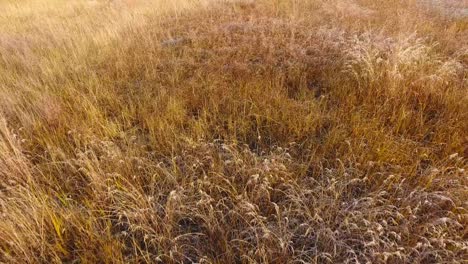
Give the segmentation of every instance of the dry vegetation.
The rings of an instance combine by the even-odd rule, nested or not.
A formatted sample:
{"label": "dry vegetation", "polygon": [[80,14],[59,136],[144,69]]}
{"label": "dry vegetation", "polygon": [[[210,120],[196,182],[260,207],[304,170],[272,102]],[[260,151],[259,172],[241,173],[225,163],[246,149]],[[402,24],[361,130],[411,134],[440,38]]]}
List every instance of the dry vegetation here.
{"label": "dry vegetation", "polygon": [[466,263],[468,256],[468,180],[466,172],[468,153],[468,98],[467,87],[468,45],[466,16],[451,16],[419,1],[355,0],[253,0],[68,1],[0,0],[0,262],[10,263],[193,263]]}

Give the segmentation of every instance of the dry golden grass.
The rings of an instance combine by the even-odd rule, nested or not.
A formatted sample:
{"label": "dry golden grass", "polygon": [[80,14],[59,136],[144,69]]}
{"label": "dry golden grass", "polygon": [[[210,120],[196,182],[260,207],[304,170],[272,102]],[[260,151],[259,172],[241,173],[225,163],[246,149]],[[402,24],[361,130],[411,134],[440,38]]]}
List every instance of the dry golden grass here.
{"label": "dry golden grass", "polygon": [[468,179],[466,174],[468,151],[468,109],[467,76],[468,56],[467,17],[449,15],[420,1],[352,0],[240,0],[78,1],[0,0],[0,262],[10,263],[460,263],[468,260]]}

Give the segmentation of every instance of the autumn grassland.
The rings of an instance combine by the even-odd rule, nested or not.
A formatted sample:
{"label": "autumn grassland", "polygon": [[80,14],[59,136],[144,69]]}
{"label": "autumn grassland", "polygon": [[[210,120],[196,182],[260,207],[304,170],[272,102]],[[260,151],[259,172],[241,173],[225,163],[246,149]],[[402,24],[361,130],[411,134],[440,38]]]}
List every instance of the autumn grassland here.
{"label": "autumn grassland", "polygon": [[[0,263],[412,263],[464,263],[468,258],[468,80],[468,18],[422,0],[257,0],[63,1],[55,0],[0,0]],[[457,10],[466,10],[463,1],[451,0]]]}

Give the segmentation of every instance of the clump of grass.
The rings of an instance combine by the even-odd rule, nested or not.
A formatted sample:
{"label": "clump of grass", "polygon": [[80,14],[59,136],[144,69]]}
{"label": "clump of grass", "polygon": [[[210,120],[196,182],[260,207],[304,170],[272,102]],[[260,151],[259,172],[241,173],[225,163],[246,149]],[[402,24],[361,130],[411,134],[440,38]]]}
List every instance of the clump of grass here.
{"label": "clump of grass", "polygon": [[422,9],[417,1],[275,1],[112,1],[32,1],[1,1],[0,28],[0,241],[0,262],[21,262],[216,263],[325,263],[358,262],[387,263],[462,263],[468,254],[466,234],[468,199],[466,170],[468,117],[466,44],[462,41],[466,28],[466,17],[437,15],[432,10]]}

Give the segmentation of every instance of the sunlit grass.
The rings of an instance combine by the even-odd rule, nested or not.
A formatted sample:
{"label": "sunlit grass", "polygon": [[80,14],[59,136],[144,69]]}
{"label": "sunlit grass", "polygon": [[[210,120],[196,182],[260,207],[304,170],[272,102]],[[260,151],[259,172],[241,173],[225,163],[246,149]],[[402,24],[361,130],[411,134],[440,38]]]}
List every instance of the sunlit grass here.
{"label": "sunlit grass", "polygon": [[0,1],[0,262],[15,263],[81,262],[86,263],[193,263],[335,263],[350,262],[393,263],[462,263],[468,253],[466,236],[468,197],[466,168],[468,119],[466,16],[450,16],[418,1],[287,1],[283,0],[177,1]]}

